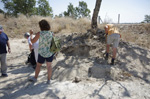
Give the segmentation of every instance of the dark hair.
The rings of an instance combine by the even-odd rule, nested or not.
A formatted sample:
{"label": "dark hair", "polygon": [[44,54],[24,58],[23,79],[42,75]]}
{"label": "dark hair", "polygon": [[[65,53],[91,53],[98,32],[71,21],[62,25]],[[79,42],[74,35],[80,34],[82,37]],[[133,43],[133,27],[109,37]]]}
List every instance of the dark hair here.
{"label": "dark hair", "polygon": [[46,30],[44,31],[49,31],[51,27],[50,26],[48,22],[44,19],[40,21],[39,24],[39,26],[42,32],[43,31]]}

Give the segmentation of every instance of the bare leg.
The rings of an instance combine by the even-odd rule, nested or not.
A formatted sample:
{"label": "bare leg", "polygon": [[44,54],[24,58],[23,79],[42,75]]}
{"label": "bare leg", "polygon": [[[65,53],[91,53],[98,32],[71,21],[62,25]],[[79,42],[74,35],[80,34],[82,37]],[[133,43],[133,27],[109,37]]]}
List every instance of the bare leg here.
{"label": "bare leg", "polygon": [[112,58],[116,59],[114,58],[116,58],[117,48],[113,48],[113,54]]}
{"label": "bare leg", "polygon": [[51,79],[52,71],[52,67],[51,66],[52,62],[46,62],[47,66],[48,79],[49,81]]}
{"label": "bare leg", "polygon": [[37,62],[37,64],[35,72],[35,77],[37,80],[40,70],[40,69],[42,65],[43,64],[41,64]]}
{"label": "bare leg", "polygon": [[110,45],[107,44],[106,47],[106,52],[109,53]]}

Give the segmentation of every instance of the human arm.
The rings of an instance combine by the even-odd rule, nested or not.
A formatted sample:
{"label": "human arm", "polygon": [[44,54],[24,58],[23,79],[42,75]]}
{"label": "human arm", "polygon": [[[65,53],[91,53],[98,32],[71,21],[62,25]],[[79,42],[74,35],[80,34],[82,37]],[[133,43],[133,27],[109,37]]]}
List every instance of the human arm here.
{"label": "human arm", "polygon": [[108,31],[108,26],[106,26],[104,27],[106,35],[105,36],[105,41],[107,45],[107,41]]}
{"label": "human arm", "polygon": [[108,26],[106,26],[104,27],[106,35],[108,35]]}
{"label": "human arm", "polygon": [[10,45],[9,40],[7,42],[8,52],[11,53]]}
{"label": "human arm", "polygon": [[34,38],[33,37],[33,30],[30,30],[30,35],[31,43],[35,43],[39,38],[40,37],[40,33],[39,32],[37,33],[36,34]]}

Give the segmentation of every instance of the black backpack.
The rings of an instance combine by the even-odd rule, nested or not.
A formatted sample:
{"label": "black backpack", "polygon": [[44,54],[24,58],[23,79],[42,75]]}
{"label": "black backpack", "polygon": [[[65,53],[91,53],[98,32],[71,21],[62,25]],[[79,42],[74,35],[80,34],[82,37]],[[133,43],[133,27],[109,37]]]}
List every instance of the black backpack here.
{"label": "black backpack", "polygon": [[31,63],[32,65],[36,65],[35,55],[34,54],[34,50],[32,50],[28,57],[27,62],[27,63]]}

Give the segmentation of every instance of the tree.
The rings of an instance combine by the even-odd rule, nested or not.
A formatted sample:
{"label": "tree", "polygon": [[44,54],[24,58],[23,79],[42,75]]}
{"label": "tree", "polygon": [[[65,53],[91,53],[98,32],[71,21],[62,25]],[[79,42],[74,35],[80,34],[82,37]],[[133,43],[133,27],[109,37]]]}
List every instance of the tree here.
{"label": "tree", "polygon": [[79,1],[79,5],[80,6],[76,7],[76,9],[78,16],[77,15],[78,18],[85,17],[90,17],[90,12],[91,12],[87,7],[87,6],[86,2],[82,1]]}
{"label": "tree", "polygon": [[2,0],[2,1],[4,4],[4,8],[6,9],[6,13],[10,15],[17,16],[19,14],[23,14],[28,16],[32,15],[33,12],[34,14],[35,8],[36,0]]}
{"label": "tree", "polygon": [[47,0],[39,0],[38,2],[37,15],[46,16],[53,16],[53,12],[52,9],[49,4]]}
{"label": "tree", "polygon": [[9,15],[14,15],[13,11],[14,13],[14,3],[12,1],[8,0],[2,0],[3,4],[4,2],[4,7],[6,11],[5,14],[6,16],[6,14]]}
{"label": "tree", "polygon": [[36,0],[13,0],[15,5],[14,8],[15,10],[16,8],[17,13],[19,13],[29,16],[33,14],[31,13],[34,13],[35,8]]}
{"label": "tree", "polygon": [[0,13],[4,14],[4,12],[1,8],[0,11]]}
{"label": "tree", "polygon": [[57,16],[62,17],[63,17],[63,13],[62,13]]}
{"label": "tree", "polygon": [[76,18],[77,17],[76,10],[73,5],[72,3],[69,3],[67,11],[64,11],[63,15],[64,13],[64,16],[68,16],[74,18]]}
{"label": "tree", "polygon": [[150,15],[145,15],[145,17],[144,22],[149,23],[150,23]]}
{"label": "tree", "polygon": [[63,15],[64,13],[64,16],[68,16],[76,19],[78,18],[85,17],[90,17],[90,11],[87,7],[87,6],[86,2],[82,1],[81,2],[80,0],[79,5],[78,7],[74,7],[72,3],[69,4],[68,7],[67,11],[64,11]]}
{"label": "tree", "polygon": [[92,18],[91,27],[93,29],[97,28],[97,19],[99,11],[101,4],[102,0],[96,0],[95,8],[93,14]]}

